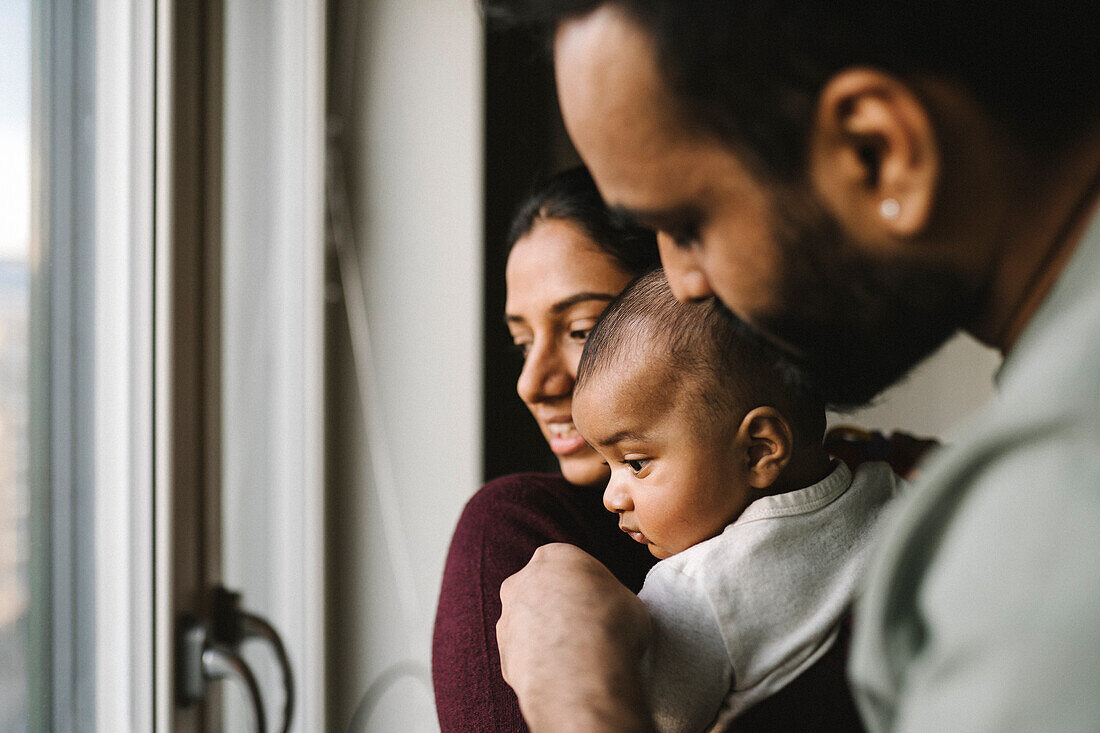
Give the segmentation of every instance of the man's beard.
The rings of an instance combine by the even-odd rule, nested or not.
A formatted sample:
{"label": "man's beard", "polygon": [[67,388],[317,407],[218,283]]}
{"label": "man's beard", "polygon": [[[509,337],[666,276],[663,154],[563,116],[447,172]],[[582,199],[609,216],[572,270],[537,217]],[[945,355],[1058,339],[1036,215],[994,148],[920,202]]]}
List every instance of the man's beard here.
{"label": "man's beard", "polygon": [[845,412],[865,405],[886,388],[903,378],[912,368],[942,345],[973,312],[978,294],[957,271],[918,258],[886,255],[877,259],[859,249],[811,194],[788,189],[773,197],[775,217],[772,228],[784,261],[778,305],[772,312],[754,318],[754,326],[784,344],[787,379],[823,402],[831,409]]}

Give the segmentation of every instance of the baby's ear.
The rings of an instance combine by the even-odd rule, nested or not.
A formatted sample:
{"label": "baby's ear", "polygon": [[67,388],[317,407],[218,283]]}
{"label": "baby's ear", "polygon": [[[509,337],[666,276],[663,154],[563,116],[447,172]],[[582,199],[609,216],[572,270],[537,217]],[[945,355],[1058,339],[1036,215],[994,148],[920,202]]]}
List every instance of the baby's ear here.
{"label": "baby's ear", "polygon": [[771,487],[778,479],[791,457],[793,441],[793,433],[788,423],[779,411],[772,407],[762,406],[753,409],[744,417],[739,429],[738,436],[743,445],[747,445],[748,476],[749,484],[754,488],[761,490]]}

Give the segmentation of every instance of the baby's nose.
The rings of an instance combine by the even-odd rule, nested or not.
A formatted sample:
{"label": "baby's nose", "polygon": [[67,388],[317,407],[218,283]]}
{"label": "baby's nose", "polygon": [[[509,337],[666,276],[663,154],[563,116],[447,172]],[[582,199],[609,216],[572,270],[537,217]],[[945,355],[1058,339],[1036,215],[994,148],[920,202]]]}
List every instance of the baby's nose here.
{"label": "baby's nose", "polygon": [[628,510],[633,506],[628,492],[621,487],[620,482],[616,480],[613,471],[613,475],[606,488],[603,495],[603,501],[605,508],[614,513],[622,513]]}

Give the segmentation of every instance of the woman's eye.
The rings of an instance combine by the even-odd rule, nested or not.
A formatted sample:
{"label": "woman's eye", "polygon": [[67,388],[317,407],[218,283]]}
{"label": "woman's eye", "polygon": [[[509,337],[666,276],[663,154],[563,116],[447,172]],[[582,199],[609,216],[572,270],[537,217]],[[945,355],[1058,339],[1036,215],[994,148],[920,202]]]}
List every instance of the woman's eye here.
{"label": "woman's eye", "polygon": [[568,325],[568,334],[570,339],[579,343],[584,343],[587,339],[596,322],[596,317],[582,318],[572,319]]}
{"label": "woman's eye", "polygon": [[513,350],[519,353],[523,358],[527,357],[529,353],[532,345],[528,342],[517,342],[512,345]]}
{"label": "woman's eye", "polygon": [[582,329],[577,329],[570,331],[570,338],[582,342],[586,341],[591,330],[591,328],[586,328]]}
{"label": "woman's eye", "polygon": [[640,473],[649,461],[646,459],[630,459],[623,461],[630,469],[634,474]]}

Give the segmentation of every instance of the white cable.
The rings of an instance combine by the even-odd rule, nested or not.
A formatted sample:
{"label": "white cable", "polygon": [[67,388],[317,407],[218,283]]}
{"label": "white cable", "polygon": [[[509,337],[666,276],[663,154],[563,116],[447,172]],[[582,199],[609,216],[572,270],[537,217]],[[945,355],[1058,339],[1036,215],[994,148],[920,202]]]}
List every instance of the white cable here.
{"label": "white cable", "polygon": [[[367,434],[367,446],[383,530],[404,622],[409,658],[390,665],[368,686],[356,708],[349,733],[365,731],[371,715],[381,698],[399,677],[418,679],[431,697],[431,671],[417,659],[417,647],[423,625],[413,571],[396,494],[396,483],[389,453],[378,394],[376,370],[372,352],[366,300],[347,191],[346,176],[336,141],[343,130],[342,118],[330,116],[326,146],[326,184],[333,245],[336,252],[356,375]],[[332,84],[336,93],[331,104],[334,112],[338,103],[347,107],[355,97],[356,59],[363,10],[356,1],[336,3],[336,14],[341,17],[335,43]],[[351,109],[338,109],[350,115]]]}
{"label": "white cable", "polygon": [[[406,628],[421,629],[421,616],[412,561],[408,551],[396,490],[396,482],[387,444],[372,350],[365,294],[349,209],[343,170],[333,139],[340,125],[337,120],[331,124],[326,154],[326,179],[333,240],[338,262],[356,376],[367,432],[367,444],[373,482],[380,509],[380,518]],[[414,651],[416,636],[410,631],[410,651]]]}

